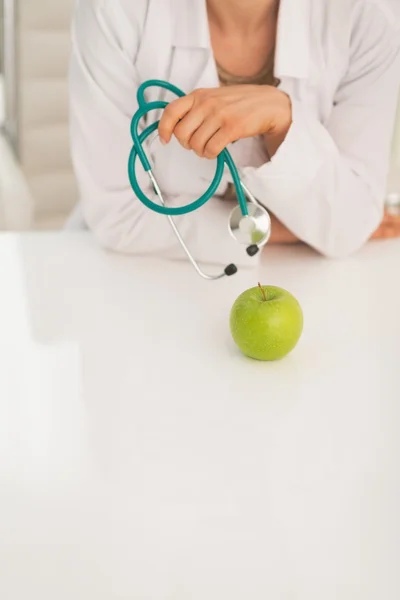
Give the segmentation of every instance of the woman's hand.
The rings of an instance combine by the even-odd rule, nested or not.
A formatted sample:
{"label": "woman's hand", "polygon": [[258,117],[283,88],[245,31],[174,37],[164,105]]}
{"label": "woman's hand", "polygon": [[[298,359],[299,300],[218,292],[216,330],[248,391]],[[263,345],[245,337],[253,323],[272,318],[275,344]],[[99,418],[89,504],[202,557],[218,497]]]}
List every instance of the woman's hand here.
{"label": "woman's hand", "polygon": [[392,215],[386,212],[381,224],[374,234],[373,233],[372,239],[388,239],[393,238],[400,237],[400,215]]}
{"label": "woman's hand", "polygon": [[271,244],[292,244],[299,243],[299,239],[284,226],[274,215],[270,213],[271,223],[271,236],[268,243]]}
{"label": "woman's hand", "polygon": [[160,121],[159,128],[160,139],[164,143],[169,143],[173,134],[184,148],[194,151],[198,156],[213,159],[221,153],[227,145],[238,140],[263,134],[274,139],[284,140],[292,122],[292,111],[290,98],[283,92],[275,87],[254,85],[239,85],[210,89],[199,89],[184,97],[174,101],[167,106]]}
{"label": "woman's hand", "polygon": [[[387,239],[400,237],[400,215],[392,215],[386,213],[380,226],[372,236],[371,239]],[[299,242],[299,241],[275,216],[271,214],[271,220],[272,230],[271,237],[269,241],[270,244],[291,244]]]}
{"label": "woman's hand", "polygon": [[[372,236],[371,239],[387,239],[400,237],[400,215],[393,215],[386,213],[380,226]],[[299,242],[299,240],[274,216],[275,215],[271,215],[272,231],[269,243],[276,244],[289,244]]]}

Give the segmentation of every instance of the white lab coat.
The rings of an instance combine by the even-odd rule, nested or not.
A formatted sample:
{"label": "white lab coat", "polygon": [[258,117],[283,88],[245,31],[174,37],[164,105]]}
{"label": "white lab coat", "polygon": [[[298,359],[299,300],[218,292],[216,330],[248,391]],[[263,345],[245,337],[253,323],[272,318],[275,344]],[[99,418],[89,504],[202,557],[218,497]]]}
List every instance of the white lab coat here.
{"label": "white lab coat", "polygon": [[[242,140],[233,146],[233,153],[253,194],[302,240],[327,256],[339,257],[357,251],[377,227],[382,217],[391,141],[400,77],[400,30],[394,12],[399,0],[281,0],[275,68],[282,89],[290,95],[293,106],[293,123],[285,141],[271,162],[267,161],[259,139]],[[183,254],[166,218],[146,209],[131,191],[127,174],[127,162],[131,146],[130,121],[137,107],[136,94],[139,83],[151,78],[167,80],[188,92],[198,87],[218,87],[218,76],[210,44],[205,0],[78,0],[73,28],[73,46],[70,73],[71,139],[73,160],[81,195],[80,209],[86,222],[104,246],[126,253],[156,253],[177,258]],[[228,234],[227,221],[231,206],[216,196],[197,212],[177,219],[182,233],[196,258],[204,262],[245,265],[253,262]],[[168,151],[155,154],[155,171],[169,205],[187,204],[204,191],[213,174],[214,162],[199,159],[174,142]],[[143,187],[150,194],[147,177],[141,172]],[[150,100],[160,98],[159,89],[149,93]]]}

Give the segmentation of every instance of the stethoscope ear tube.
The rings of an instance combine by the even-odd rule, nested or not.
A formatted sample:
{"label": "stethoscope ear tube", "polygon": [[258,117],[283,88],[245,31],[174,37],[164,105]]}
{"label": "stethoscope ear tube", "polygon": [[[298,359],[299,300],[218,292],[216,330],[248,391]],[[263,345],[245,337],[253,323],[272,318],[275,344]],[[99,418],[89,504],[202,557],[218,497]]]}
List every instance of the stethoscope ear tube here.
{"label": "stethoscope ear tube", "polygon": [[[223,272],[216,275],[210,275],[204,272],[198,264],[189,249],[179,231],[171,215],[167,215],[167,218],[179,242],[187,257],[196,271],[203,279],[211,281],[217,280],[222,278],[225,276],[229,276],[234,275],[237,271],[236,265],[232,264],[228,265]],[[161,190],[154,176],[150,170],[149,174],[150,180],[155,192],[159,198],[162,205],[165,206],[165,204]]]}
{"label": "stethoscope ear tube", "polygon": [[[225,164],[223,156],[218,157],[215,175],[210,185],[206,191],[200,198],[185,206],[177,207],[168,207],[162,204],[157,204],[147,197],[139,185],[136,175],[136,164],[138,157],[150,179],[154,180],[155,178],[148,160],[143,149],[143,144],[148,138],[153,133],[158,129],[158,122],[155,122],[144,130],[138,138],[138,143],[134,144],[130,153],[128,167],[128,173],[131,186],[136,196],[146,207],[155,212],[167,216],[178,216],[187,214],[200,208],[215,195],[222,180]],[[142,149],[140,157],[138,148]]]}

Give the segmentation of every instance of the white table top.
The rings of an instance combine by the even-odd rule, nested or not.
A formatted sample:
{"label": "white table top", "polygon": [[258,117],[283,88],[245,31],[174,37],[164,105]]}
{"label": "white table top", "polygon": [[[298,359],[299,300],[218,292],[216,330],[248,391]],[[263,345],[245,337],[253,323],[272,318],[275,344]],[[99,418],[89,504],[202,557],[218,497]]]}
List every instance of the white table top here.
{"label": "white table top", "polygon": [[[249,270],[221,282],[205,283],[187,265],[112,255],[98,249],[88,234],[1,235],[0,241],[0,596],[6,600],[355,600],[397,600],[400,596],[400,476],[400,241],[372,243],[349,261],[328,261],[303,248],[268,248],[260,274]],[[253,362],[241,356],[231,341],[228,325],[229,310],[238,293],[260,281],[288,288],[299,299],[305,314],[305,332],[297,349],[284,361],[270,364]]]}

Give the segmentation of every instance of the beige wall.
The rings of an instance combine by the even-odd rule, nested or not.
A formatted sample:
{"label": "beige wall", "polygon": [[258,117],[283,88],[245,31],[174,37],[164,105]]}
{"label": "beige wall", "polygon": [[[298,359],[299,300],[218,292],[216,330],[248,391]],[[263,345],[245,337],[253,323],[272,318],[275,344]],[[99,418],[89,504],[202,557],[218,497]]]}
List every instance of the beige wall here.
{"label": "beige wall", "polygon": [[0,0],[0,73],[2,72],[3,62],[3,0]]}
{"label": "beige wall", "polygon": [[399,99],[397,115],[393,143],[393,165],[395,169],[400,169],[400,95]]}
{"label": "beige wall", "polygon": [[34,198],[34,220],[37,227],[57,227],[62,223],[77,199],[77,191],[70,158],[68,128],[67,81],[68,64],[70,45],[70,21],[75,0],[19,0],[17,34],[18,92],[17,96],[18,112],[18,151],[21,164]]}

